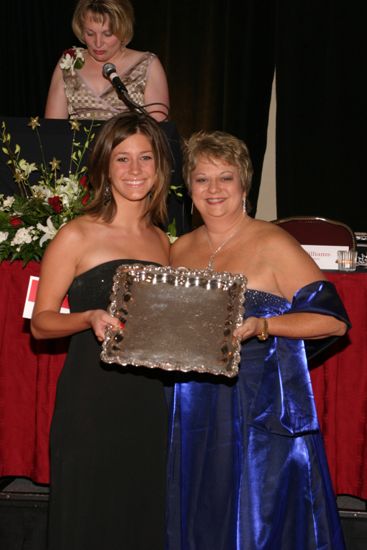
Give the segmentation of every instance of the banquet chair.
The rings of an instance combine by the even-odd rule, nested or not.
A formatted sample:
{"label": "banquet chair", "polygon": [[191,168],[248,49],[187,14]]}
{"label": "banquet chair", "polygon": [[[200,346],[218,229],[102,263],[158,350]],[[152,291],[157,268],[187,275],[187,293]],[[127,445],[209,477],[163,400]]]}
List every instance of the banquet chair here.
{"label": "banquet chair", "polygon": [[347,246],[351,249],[356,249],[356,239],[353,231],[349,226],[342,222],[331,219],[311,216],[295,216],[291,217],[281,218],[273,220],[274,223],[280,226],[288,232],[302,244],[309,245],[320,245],[343,246]]}

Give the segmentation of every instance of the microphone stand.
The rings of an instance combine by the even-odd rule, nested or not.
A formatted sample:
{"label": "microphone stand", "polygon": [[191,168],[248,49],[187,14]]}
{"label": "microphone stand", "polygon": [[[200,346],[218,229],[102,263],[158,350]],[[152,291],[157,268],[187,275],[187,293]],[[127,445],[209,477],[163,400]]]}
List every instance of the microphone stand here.
{"label": "microphone stand", "polygon": [[150,116],[146,110],[141,106],[135,102],[129,97],[128,93],[124,90],[119,89],[115,87],[118,96],[124,103],[127,107],[129,111],[133,112],[137,112],[141,114],[143,114],[147,116]]}
{"label": "microphone stand", "polygon": [[139,105],[129,97],[127,89],[121,80],[117,73],[116,66],[111,63],[106,63],[103,67],[102,72],[103,76],[110,81],[112,85],[115,89],[120,100],[122,100],[127,107],[129,111],[136,112],[143,114],[147,116],[150,116],[143,106]]}

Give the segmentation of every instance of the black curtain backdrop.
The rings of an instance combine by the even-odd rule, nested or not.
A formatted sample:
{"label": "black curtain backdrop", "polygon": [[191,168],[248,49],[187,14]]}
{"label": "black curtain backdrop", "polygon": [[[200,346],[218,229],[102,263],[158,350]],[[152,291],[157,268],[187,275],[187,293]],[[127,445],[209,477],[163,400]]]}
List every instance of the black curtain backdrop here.
{"label": "black curtain backdrop", "polygon": [[[175,122],[182,137],[188,137],[193,131],[201,129],[224,129],[245,140],[252,156],[255,170],[252,192],[249,199],[255,213],[266,141],[266,131],[273,73],[274,41],[274,3],[269,0],[187,0],[179,2],[172,0],[134,0],[136,18],[135,35],[130,47],[156,52],[167,71],[171,98],[171,119]],[[1,57],[1,73],[4,77],[1,89],[0,114],[11,116],[42,116],[52,71],[63,50],[78,43],[71,30],[70,23],[74,7],[74,0],[65,0],[60,4],[44,0],[13,0],[6,4],[1,41],[8,54]]]}
{"label": "black curtain backdrop", "polygon": [[[255,170],[253,189],[249,198],[255,215],[267,134],[268,115],[274,70],[276,66],[277,90],[277,149],[276,160],[278,217],[301,214],[316,215],[340,219],[359,232],[367,229],[362,183],[367,179],[364,157],[365,143],[366,97],[364,79],[366,70],[364,29],[366,10],[363,3],[352,0],[347,4],[339,0],[178,0],[133,0],[136,17],[135,34],[131,47],[157,52],[167,72],[171,98],[171,116],[183,138],[200,129],[224,129],[245,140],[250,150]],[[63,50],[77,43],[70,26],[75,0],[64,0],[60,3],[43,0],[8,0],[3,6],[0,70],[2,77],[0,92],[0,115],[15,116],[42,116],[52,71]]]}
{"label": "black curtain backdrop", "polygon": [[366,90],[367,65],[366,60],[366,3],[353,0],[347,3],[340,0],[310,0],[305,1],[280,0],[278,4],[276,61],[277,101],[277,217],[296,215],[319,215],[341,220],[348,224],[356,231],[367,231],[367,210],[364,196],[367,177],[366,148],[367,97]]}

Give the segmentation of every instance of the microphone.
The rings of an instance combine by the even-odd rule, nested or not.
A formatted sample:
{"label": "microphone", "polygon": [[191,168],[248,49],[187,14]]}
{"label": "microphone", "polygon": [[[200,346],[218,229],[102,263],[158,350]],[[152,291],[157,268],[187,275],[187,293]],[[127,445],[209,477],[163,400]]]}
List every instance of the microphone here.
{"label": "microphone", "polygon": [[126,87],[121,80],[118,75],[117,72],[115,65],[111,63],[107,63],[103,65],[103,76],[109,80],[118,92],[124,94],[128,94],[127,88]]}
{"label": "microphone", "polygon": [[120,98],[131,111],[139,111],[140,113],[147,114],[144,108],[139,105],[130,98],[128,92],[127,88],[121,80],[117,73],[116,66],[111,63],[107,63],[103,65],[102,73],[104,77],[109,80],[117,92]]}

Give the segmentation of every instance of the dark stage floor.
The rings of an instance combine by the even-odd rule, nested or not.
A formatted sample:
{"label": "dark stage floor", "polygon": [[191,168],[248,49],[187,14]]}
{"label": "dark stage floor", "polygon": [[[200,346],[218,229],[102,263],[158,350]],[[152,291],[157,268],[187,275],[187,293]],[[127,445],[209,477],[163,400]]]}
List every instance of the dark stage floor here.
{"label": "dark stage floor", "polygon": [[[18,478],[0,478],[0,550],[47,550],[46,539],[48,496],[48,487],[34,484],[29,480]],[[367,502],[347,495],[340,495],[337,500],[346,542],[347,550],[367,550]]]}

